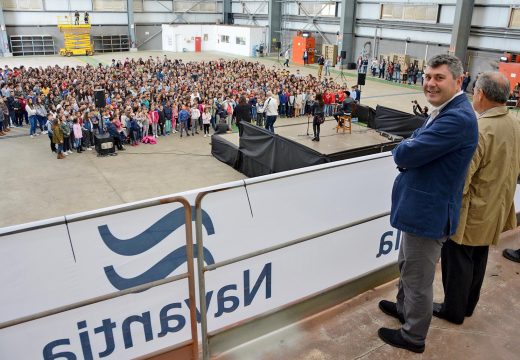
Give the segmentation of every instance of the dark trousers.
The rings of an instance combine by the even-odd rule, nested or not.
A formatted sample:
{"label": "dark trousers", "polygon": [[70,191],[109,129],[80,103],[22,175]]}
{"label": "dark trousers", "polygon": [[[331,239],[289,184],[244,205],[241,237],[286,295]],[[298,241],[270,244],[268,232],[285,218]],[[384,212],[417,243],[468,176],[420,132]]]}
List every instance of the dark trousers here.
{"label": "dark trousers", "polygon": [[85,147],[90,147],[92,143],[92,135],[91,131],[87,130],[82,130],[82,136],[83,134],[82,141],[82,145]]}
{"label": "dark trousers", "polygon": [[55,145],[53,141],[52,135],[50,132],[48,136],[49,137],[50,143],[50,147],[52,152],[56,152],[56,150]]}
{"label": "dark trousers", "polygon": [[277,116],[266,116],[265,124],[265,128],[273,133],[274,133],[274,124],[277,118]]}
{"label": "dark trousers", "polygon": [[114,136],[113,139],[114,140],[114,144],[117,148],[118,150],[122,150],[123,148],[121,140],[119,136]]}
{"label": "dark trousers", "polygon": [[22,111],[16,111],[15,114],[15,125],[18,126],[23,126],[23,115]]}
{"label": "dark trousers", "polygon": [[474,246],[460,245],[449,239],[443,246],[441,253],[442,279],[445,296],[444,303],[444,315],[446,319],[456,323],[462,323],[465,316],[471,316],[478,302],[483,281],[486,269],[489,246]]}
{"label": "dark trousers", "polygon": [[65,152],[70,150],[71,149],[70,146],[70,136],[66,137],[64,135],[63,142],[63,151]]}
{"label": "dark trousers", "polygon": [[318,139],[319,141],[320,133],[320,124],[315,121],[313,121],[313,128],[314,138]]}
{"label": "dark trousers", "polygon": [[163,135],[164,137],[165,133],[165,123],[160,122],[158,123],[159,127],[159,135]]}

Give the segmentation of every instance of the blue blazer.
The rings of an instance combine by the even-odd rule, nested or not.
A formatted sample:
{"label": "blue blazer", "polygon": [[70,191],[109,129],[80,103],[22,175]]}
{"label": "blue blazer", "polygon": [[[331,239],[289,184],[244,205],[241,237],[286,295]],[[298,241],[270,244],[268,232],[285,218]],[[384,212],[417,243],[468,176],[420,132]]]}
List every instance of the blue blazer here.
{"label": "blue blazer", "polygon": [[425,124],[414,132],[410,138],[400,143],[392,152],[400,173],[395,180],[392,193],[391,223],[393,227],[418,236],[436,239],[454,234],[457,228],[461,204],[463,187],[468,167],[478,142],[478,128],[475,113],[465,94],[461,94],[447,104],[430,124]]}

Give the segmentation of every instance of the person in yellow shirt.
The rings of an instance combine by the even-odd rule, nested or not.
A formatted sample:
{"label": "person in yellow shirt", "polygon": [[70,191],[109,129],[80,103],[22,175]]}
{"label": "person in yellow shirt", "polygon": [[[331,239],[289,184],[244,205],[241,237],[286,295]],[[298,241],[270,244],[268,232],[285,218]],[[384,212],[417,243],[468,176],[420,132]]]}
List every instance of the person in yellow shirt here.
{"label": "person in yellow shirt", "polygon": [[50,91],[50,89],[46,83],[43,87],[42,86],[41,92],[44,96],[48,96],[48,95]]}

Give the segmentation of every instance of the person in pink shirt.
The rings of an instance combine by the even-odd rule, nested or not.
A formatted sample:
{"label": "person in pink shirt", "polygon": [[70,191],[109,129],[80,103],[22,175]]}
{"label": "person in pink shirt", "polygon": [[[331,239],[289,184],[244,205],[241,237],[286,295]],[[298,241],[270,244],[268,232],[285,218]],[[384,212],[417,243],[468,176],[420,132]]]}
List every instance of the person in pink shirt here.
{"label": "person in pink shirt", "polygon": [[159,116],[158,112],[154,103],[152,103],[150,107],[150,110],[148,114],[149,122],[151,124],[152,128],[152,136],[155,138],[159,137],[157,136]]}
{"label": "person in pink shirt", "polygon": [[74,118],[73,123],[74,143],[76,149],[78,153],[82,152],[81,146],[82,136],[83,138],[82,132],[82,128],[78,120],[78,118]]}
{"label": "person in pink shirt", "polygon": [[172,107],[172,133],[177,133],[176,128],[178,117],[179,112],[178,108],[178,104],[179,103],[175,102]]}

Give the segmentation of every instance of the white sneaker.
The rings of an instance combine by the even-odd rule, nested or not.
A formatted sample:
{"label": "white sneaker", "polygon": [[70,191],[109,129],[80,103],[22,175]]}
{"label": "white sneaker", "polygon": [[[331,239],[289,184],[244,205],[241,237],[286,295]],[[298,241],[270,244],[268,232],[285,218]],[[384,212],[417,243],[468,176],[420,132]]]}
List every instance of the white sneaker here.
{"label": "white sneaker", "polygon": [[68,152],[68,154],[72,154],[73,153],[70,149]]}
{"label": "white sneaker", "polygon": [[47,133],[48,135],[48,131],[43,131],[42,134],[46,135]]}
{"label": "white sneaker", "polygon": [[93,149],[89,147],[85,148],[90,151]]}
{"label": "white sneaker", "polygon": [[67,152],[63,152],[64,155],[67,156],[70,154]]}
{"label": "white sneaker", "polygon": [[36,133],[35,136],[39,136],[40,134],[41,133]]}
{"label": "white sneaker", "polygon": [[34,136],[32,135],[30,135],[30,138],[34,138]]}
{"label": "white sneaker", "polygon": [[205,134],[204,136],[206,139],[207,135],[207,134]]}

